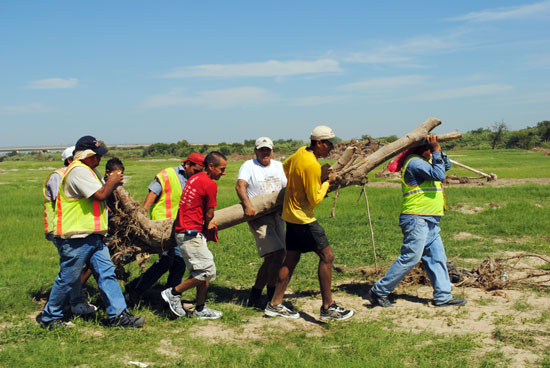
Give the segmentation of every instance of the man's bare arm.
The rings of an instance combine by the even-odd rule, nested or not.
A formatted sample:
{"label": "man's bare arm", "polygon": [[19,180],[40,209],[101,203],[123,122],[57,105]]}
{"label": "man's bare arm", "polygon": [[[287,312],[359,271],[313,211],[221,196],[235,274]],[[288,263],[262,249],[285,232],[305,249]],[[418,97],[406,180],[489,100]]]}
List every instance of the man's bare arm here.
{"label": "man's bare arm", "polygon": [[157,194],[151,191],[149,191],[142,205],[142,208],[146,210],[144,211],[148,211],[153,203],[157,200],[158,196]]}
{"label": "man's bare arm", "polygon": [[255,216],[257,212],[256,211],[249,198],[248,197],[247,191],[246,189],[248,184],[245,180],[239,179],[238,178],[237,183],[235,188],[237,193],[237,194],[243,205],[245,214],[247,217],[251,217]]}
{"label": "man's bare arm", "polygon": [[103,187],[96,192],[90,197],[97,201],[104,201],[111,195],[115,188],[123,182],[123,176],[120,171],[114,171],[111,175],[107,177],[107,182],[102,186]]}
{"label": "man's bare arm", "polygon": [[204,227],[207,229],[211,229],[215,227],[216,225],[214,219],[213,221],[214,215],[214,207],[209,207],[206,211],[204,217]]}

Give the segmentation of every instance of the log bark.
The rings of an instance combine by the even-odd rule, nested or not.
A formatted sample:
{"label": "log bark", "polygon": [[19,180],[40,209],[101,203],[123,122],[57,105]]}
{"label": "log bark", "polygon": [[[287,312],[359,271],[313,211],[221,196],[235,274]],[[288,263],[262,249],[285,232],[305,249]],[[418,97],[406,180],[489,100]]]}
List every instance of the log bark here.
{"label": "log bark", "polygon": [[[367,176],[370,171],[387,160],[409,148],[421,145],[430,131],[441,123],[439,119],[431,118],[403,137],[382,147],[373,153],[362,159],[355,156],[355,148],[349,147],[329,170],[337,175],[337,180],[330,186],[329,192],[352,185],[363,185],[367,180]],[[173,237],[173,220],[156,221],[150,220],[139,205],[123,187],[115,189],[119,212],[115,214],[115,218],[123,219],[122,223],[131,228],[123,230],[116,234],[115,240],[124,243],[119,238],[126,237],[126,242],[146,252],[161,252],[175,245],[175,241]],[[281,210],[284,194],[284,189],[281,191],[255,197],[250,199],[258,214],[252,218],[245,216],[242,204],[238,204],[215,211],[214,220],[218,226],[218,230],[222,230],[264,215]],[[438,140],[442,142],[461,137],[460,133],[450,133],[437,136]]]}

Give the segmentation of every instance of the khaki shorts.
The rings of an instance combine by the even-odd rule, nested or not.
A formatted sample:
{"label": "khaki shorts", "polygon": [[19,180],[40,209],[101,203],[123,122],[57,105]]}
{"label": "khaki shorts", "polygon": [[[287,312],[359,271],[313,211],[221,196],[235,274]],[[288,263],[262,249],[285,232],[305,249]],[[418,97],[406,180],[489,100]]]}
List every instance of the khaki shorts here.
{"label": "khaki shorts", "polygon": [[215,280],[216,274],[216,268],[214,262],[213,256],[207,246],[207,242],[205,236],[201,233],[197,233],[197,235],[189,235],[182,233],[176,233],[176,241],[180,249],[186,265],[190,272],[190,276],[198,280],[209,281]]}
{"label": "khaki shorts", "polygon": [[285,224],[278,213],[273,213],[248,222],[250,230],[254,235],[259,256],[263,257],[268,254],[286,248],[285,243]]}

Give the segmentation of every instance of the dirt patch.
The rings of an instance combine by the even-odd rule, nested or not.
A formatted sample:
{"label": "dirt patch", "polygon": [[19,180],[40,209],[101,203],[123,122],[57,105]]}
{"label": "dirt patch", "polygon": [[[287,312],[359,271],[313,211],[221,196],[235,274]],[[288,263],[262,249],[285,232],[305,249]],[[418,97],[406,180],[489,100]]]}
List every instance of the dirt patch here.
{"label": "dirt patch", "polygon": [[[550,329],[546,317],[550,310],[550,298],[545,294],[526,288],[488,291],[478,287],[461,287],[453,286],[453,295],[466,298],[468,302],[467,306],[459,307],[439,308],[431,304],[433,291],[430,285],[405,285],[401,283],[393,293],[393,308],[373,307],[367,295],[374,278],[372,273],[362,272],[364,281],[357,282],[357,278],[333,286],[333,295],[336,302],[347,309],[353,309],[356,313],[352,320],[369,322],[388,321],[387,329],[416,333],[431,332],[445,336],[471,334],[481,343],[478,356],[483,356],[490,352],[502,352],[511,367],[522,367],[534,364],[544,356],[544,352],[550,345]],[[215,321],[194,328],[193,336],[212,340],[214,343],[241,342],[268,339],[272,333],[288,331],[300,331],[312,337],[321,336],[330,332],[319,319],[320,296],[293,294],[289,290],[284,302],[291,304],[294,309],[300,312],[300,319],[290,320],[282,318],[267,318],[260,312],[235,328],[226,326]],[[523,256],[513,260],[514,272],[509,273],[510,278],[522,277],[522,269],[532,269],[547,264],[547,257],[534,255],[526,257],[522,254],[507,252],[502,257],[507,258]],[[464,239],[475,238],[473,234],[462,232],[454,235]]]}
{"label": "dirt patch", "polygon": [[460,232],[453,235],[453,239],[456,240],[475,239],[484,239],[480,236],[476,235],[466,232]]}
{"label": "dirt patch", "polygon": [[168,158],[164,159],[140,159],[136,161],[143,162],[152,162],[169,161],[180,161],[180,163],[182,159],[180,158]]}
{"label": "dirt patch", "polygon": [[[526,290],[487,291],[477,288],[453,288],[453,294],[468,299],[468,304],[463,307],[437,308],[431,304],[433,289],[428,285],[399,287],[394,292],[395,298],[393,308],[373,307],[367,297],[368,291],[372,284],[368,282],[334,285],[334,299],[341,305],[356,312],[353,321],[372,321],[389,320],[388,329],[416,333],[431,332],[448,336],[454,334],[460,335],[472,334],[477,336],[478,341],[483,341],[483,354],[493,350],[503,352],[512,367],[521,367],[532,364],[543,356],[544,346],[549,346],[550,330],[541,317],[550,310],[550,297]],[[241,342],[268,339],[272,332],[301,331],[311,337],[317,337],[330,332],[323,327],[324,323],[319,320],[320,297],[294,295],[284,300],[291,303],[300,314],[300,319],[292,320],[281,318],[267,318],[260,312],[245,323],[234,328],[226,326],[216,321],[212,321],[200,326],[194,326],[191,336],[209,339],[214,343]],[[536,343],[532,345],[520,346],[514,341],[503,341],[498,332],[513,335],[531,336]],[[544,331],[537,334],[533,331]]]}
{"label": "dirt patch", "polygon": [[[496,187],[500,187],[520,185],[530,184],[545,185],[550,185],[550,178],[518,178],[516,179],[500,179],[493,181],[473,181],[466,183],[461,183],[455,182],[447,184],[447,187],[457,186],[466,187],[489,186]],[[400,182],[382,181],[376,182],[369,182],[367,186],[382,187],[400,187]]]}
{"label": "dirt patch", "polygon": [[474,206],[467,204],[458,204],[450,207],[451,210],[459,212],[463,214],[469,215],[476,214],[484,210],[486,208],[479,206]]}
{"label": "dirt patch", "polygon": [[526,244],[529,242],[530,238],[526,236],[521,237],[512,238],[508,237],[502,238],[497,238],[493,239],[493,243],[498,244],[504,244],[508,243],[519,244]]}
{"label": "dirt patch", "polygon": [[156,350],[158,353],[172,358],[176,358],[176,357],[180,356],[180,354],[171,342],[170,340],[164,339],[160,341],[159,342],[159,346],[160,345]]}
{"label": "dirt patch", "polygon": [[550,152],[550,148],[534,147],[536,148],[534,148],[528,151],[533,152],[544,152],[548,155]]}
{"label": "dirt patch", "polygon": [[29,171],[53,171],[57,169],[56,167],[41,167],[39,168],[32,168],[26,169]]}

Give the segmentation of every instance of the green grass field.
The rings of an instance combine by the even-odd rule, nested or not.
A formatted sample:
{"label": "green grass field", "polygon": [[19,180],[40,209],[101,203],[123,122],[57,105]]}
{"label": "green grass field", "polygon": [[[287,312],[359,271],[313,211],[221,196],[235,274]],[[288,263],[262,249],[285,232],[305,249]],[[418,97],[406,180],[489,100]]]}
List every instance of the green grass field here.
{"label": "green grass field", "polygon": [[[296,327],[261,317],[261,313],[242,306],[261,263],[246,223],[220,232],[220,242],[208,244],[214,255],[218,273],[209,290],[208,303],[226,313],[221,320],[210,322],[187,319],[173,320],[158,297],[166,276],[148,293],[145,302],[132,309],[134,314],[146,316],[146,326],[139,330],[112,329],[103,326],[104,308],[93,320],[75,319],[76,328],[60,331],[44,331],[33,320],[42,308],[36,301],[47,298],[60,264],[55,247],[44,239],[41,188],[46,176],[59,162],[0,162],[0,203],[0,250],[0,367],[64,366],[109,367],[133,366],[130,361],[146,362],[152,366],[226,367],[249,366],[281,367],[317,367],[329,364],[336,367],[395,367],[408,366],[437,367],[504,366],[513,365],[508,354],[497,348],[486,349],[484,340],[475,333],[436,333],[428,329],[419,332],[400,328],[403,316],[385,313],[372,317],[366,307],[358,311],[357,318],[343,324],[331,323],[320,326],[313,321],[306,321]],[[453,185],[445,188],[450,209],[442,221],[442,235],[448,258],[456,257],[460,266],[472,266],[472,260],[519,251],[550,255],[550,183],[503,186],[469,186]],[[337,205],[335,218],[329,218],[334,194],[330,194],[316,210],[317,219],[324,227],[336,255],[335,264],[350,268],[374,265],[366,207],[363,199],[355,206],[361,188],[342,189]],[[542,153],[513,150],[457,151],[448,153],[453,159],[488,173],[496,173],[499,179],[550,178],[550,158]],[[367,186],[379,265],[387,266],[398,256],[402,237],[397,223],[400,207],[400,189],[394,186]],[[316,271],[317,259],[313,253],[302,258],[290,284],[291,291],[300,297],[290,299],[298,309],[320,300]],[[145,198],[148,184],[160,169],[176,165],[178,161],[160,160],[150,161],[126,160],[126,188],[139,202]],[[534,366],[550,366],[549,345],[537,346],[521,339],[504,326],[491,337],[497,345],[525,349],[534,355]],[[374,281],[351,272],[335,273],[333,282],[336,296],[359,299]],[[234,185],[241,162],[229,162],[227,175],[219,182],[219,208],[238,203]],[[531,321],[548,344],[550,307]],[[93,304],[103,305],[94,280],[87,285]],[[459,311],[451,316],[439,313],[436,318],[461,319]],[[449,174],[473,176],[462,169],[453,169]],[[133,279],[139,272],[137,265],[128,265]],[[192,301],[195,292],[184,293],[184,299]],[[253,323],[254,337],[246,336]],[[469,233],[470,237],[456,237],[457,233]],[[371,180],[377,182],[386,180],[371,176]],[[548,299],[548,291],[538,293]],[[469,214],[463,209],[475,209]],[[105,159],[99,169],[104,169]]]}

